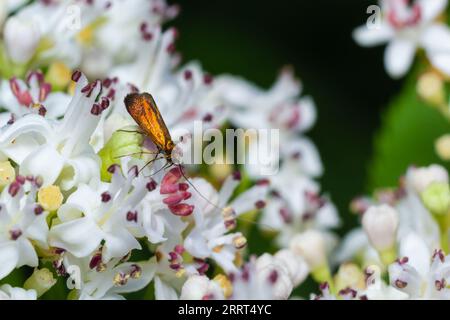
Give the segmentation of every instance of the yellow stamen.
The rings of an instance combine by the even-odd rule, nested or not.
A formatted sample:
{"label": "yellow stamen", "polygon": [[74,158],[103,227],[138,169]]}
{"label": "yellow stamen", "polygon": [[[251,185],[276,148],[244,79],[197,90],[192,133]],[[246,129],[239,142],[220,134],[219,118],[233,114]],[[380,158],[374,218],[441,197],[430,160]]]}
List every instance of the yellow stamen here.
{"label": "yellow stamen", "polygon": [[64,63],[60,62],[56,61],[58,62],[54,62],[50,65],[46,75],[46,80],[50,83],[51,83],[53,87],[59,89],[66,88],[69,83],[70,83],[71,77],[71,71]]}
{"label": "yellow stamen", "polygon": [[219,245],[213,248],[213,252],[218,253],[220,253],[222,250],[224,246],[225,245]]}
{"label": "yellow stamen", "polygon": [[177,278],[180,278],[184,276],[186,272],[185,269],[181,268],[183,269],[179,269],[176,273],[177,274],[175,274]]}
{"label": "yellow stamen", "polygon": [[2,161],[4,162],[0,162],[0,187],[3,187],[8,184],[15,180],[15,171],[13,167],[9,161]]}
{"label": "yellow stamen", "polygon": [[63,201],[63,196],[61,192],[59,187],[54,185],[52,185],[45,187],[41,188],[38,192],[38,201],[41,206],[47,211],[56,211],[61,205]]}
{"label": "yellow stamen", "polygon": [[224,293],[225,298],[229,298],[232,294],[233,292],[233,288],[232,284],[228,278],[225,275],[221,274],[220,274],[215,277],[214,277],[213,281],[216,281],[222,289]]}
{"label": "yellow stamen", "polygon": [[238,236],[233,239],[233,243],[236,249],[241,249],[245,247],[247,243],[247,239],[243,236]]}

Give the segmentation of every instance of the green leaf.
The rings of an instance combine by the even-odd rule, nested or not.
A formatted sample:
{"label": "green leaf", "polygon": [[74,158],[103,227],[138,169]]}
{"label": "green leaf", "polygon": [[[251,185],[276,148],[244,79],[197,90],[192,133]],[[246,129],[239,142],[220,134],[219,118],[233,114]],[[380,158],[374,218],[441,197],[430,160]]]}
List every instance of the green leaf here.
{"label": "green leaf", "polygon": [[424,166],[434,163],[442,164],[449,168],[449,164],[443,163],[438,157],[434,149],[434,143],[437,138],[446,133],[450,132],[450,124],[437,110],[420,100],[416,92],[417,73],[411,73],[401,93],[391,104],[384,115],[382,121],[383,125],[375,139],[373,160],[369,167],[369,177],[368,186],[370,191],[376,188],[394,186],[398,185],[398,180],[406,171],[410,165]]}

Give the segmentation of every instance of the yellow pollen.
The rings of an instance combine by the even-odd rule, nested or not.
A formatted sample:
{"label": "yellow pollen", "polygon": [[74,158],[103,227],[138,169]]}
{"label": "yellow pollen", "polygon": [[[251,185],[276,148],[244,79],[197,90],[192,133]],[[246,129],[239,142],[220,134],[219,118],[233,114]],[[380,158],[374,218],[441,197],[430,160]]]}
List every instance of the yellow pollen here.
{"label": "yellow pollen", "polygon": [[244,264],[244,260],[242,256],[241,252],[237,251],[235,254],[234,264],[238,267],[240,267]]}
{"label": "yellow pollen", "polygon": [[0,187],[3,187],[8,184],[15,180],[15,171],[13,167],[9,161],[2,161],[4,162],[0,162]]}
{"label": "yellow pollen", "polygon": [[175,273],[177,274],[175,274],[177,278],[180,278],[184,276],[186,272],[184,268],[180,269]]}
{"label": "yellow pollen", "polygon": [[139,271],[135,271],[131,273],[131,278],[133,279],[137,279],[141,277],[142,273],[142,271],[138,270]]}
{"label": "yellow pollen", "polygon": [[104,272],[106,269],[106,264],[105,264],[102,262],[100,262],[97,266],[95,270],[98,272]]}
{"label": "yellow pollen", "polygon": [[120,273],[115,274],[114,278],[113,279],[113,283],[117,286],[122,286],[126,284],[130,276],[129,274],[125,274],[118,272]]}
{"label": "yellow pollen", "polygon": [[234,217],[235,214],[233,208],[229,206],[227,207],[225,207],[222,211],[222,216],[225,218]]}
{"label": "yellow pollen", "polygon": [[66,88],[69,83],[70,83],[71,79],[71,71],[64,63],[60,62],[56,61],[58,62],[55,62],[50,65],[46,75],[46,80],[50,83],[51,83],[54,88],[60,88],[58,89]]}
{"label": "yellow pollen", "polygon": [[224,246],[225,245],[219,245],[213,248],[213,252],[218,253],[220,253],[222,250]]}
{"label": "yellow pollen", "polygon": [[61,205],[63,201],[63,196],[61,192],[59,187],[54,185],[49,185],[51,186],[44,187],[38,190],[38,201],[41,206],[47,211],[56,211]]}
{"label": "yellow pollen", "polygon": [[95,31],[100,27],[106,22],[106,18],[99,18],[94,21],[81,30],[76,36],[76,41],[83,46],[88,46],[94,43],[95,37]]}
{"label": "yellow pollen", "polygon": [[225,298],[229,298],[232,295],[233,291],[233,287],[231,282],[230,281],[226,276],[222,274],[219,274],[215,277],[214,277],[213,281],[217,282],[222,289],[224,293]]}
{"label": "yellow pollen", "polygon": [[247,239],[243,236],[238,236],[233,239],[233,243],[236,249],[241,249],[245,247],[247,243]]}

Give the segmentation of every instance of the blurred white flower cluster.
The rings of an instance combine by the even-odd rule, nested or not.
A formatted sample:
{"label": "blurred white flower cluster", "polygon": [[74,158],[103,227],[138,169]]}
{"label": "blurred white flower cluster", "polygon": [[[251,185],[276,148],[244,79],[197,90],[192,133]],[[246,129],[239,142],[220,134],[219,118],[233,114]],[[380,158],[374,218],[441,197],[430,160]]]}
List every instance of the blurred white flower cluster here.
{"label": "blurred white flower cluster", "polygon": [[450,29],[443,18],[447,6],[448,0],[416,0],[412,1],[398,0],[380,0],[378,10],[371,11],[372,15],[365,24],[354,31],[354,38],[358,44],[367,47],[387,43],[384,60],[386,69],[391,77],[396,78],[404,76],[412,66],[417,49],[423,49],[430,63],[437,69],[448,76],[450,75]]}
{"label": "blurred white flower cluster", "polygon": [[[449,243],[450,191],[447,171],[439,165],[432,165],[428,167],[411,167],[402,179],[398,188],[378,191],[373,198],[358,198],[353,201],[352,206],[354,212],[360,214],[362,227],[351,231],[344,239],[333,260],[341,264],[332,282],[322,286],[322,294],[313,298],[322,299],[450,299],[448,285],[450,274],[450,258],[447,254]],[[382,279],[388,279],[387,283]]]}
{"label": "blurred white flower cluster", "polygon": [[[61,0],[17,1],[0,1],[0,108],[0,284],[0,299],[34,299],[46,296],[56,283],[62,283],[68,299],[124,299],[128,293],[145,291],[145,298],[171,299],[287,299],[310,273],[320,282],[330,281],[330,271],[327,255],[335,246],[335,236],[329,231],[340,224],[336,210],[315,180],[323,170],[315,145],[303,135],[314,123],[316,115],[312,98],[300,98],[301,86],[289,69],[283,70],[273,87],[266,91],[238,77],[226,75],[214,77],[203,71],[198,62],[181,64],[175,45],[178,31],[162,27],[163,23],[175,17],[180,9],[161,0]],[[146,91],[152,94],[175,142],[183,142],[186,130],[192,134],[194,121],[201,121],[205,128],[220,128],[227,124],[244,129],[280,129],[280,139],[274,147],[281,151],[270,160],[281,167],[276,174],[261,178],[255,165],[242,166],[240,172],[227,165],[211,166],[207,177],[197,177],[177,165],[165,169],[166,160],[154,161],[150,151],[155,149],[151,139],[139,133],[123,102],[126,94]],[[277,249],[256,257],[247,248],[246,232],[256,225],[265,233],[276,234]],[[259,136],[250,136],[248,152],[254,152]],[[10,287],[9,280],[23,283],[22,287]]]}

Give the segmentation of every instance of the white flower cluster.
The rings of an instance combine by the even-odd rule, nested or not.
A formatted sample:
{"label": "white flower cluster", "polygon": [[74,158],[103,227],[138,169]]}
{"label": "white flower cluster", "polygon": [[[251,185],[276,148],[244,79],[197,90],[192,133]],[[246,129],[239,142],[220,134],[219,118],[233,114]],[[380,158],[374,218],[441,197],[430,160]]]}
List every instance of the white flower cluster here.
{"label": "white flower cluster", "polygon": [[[314,297],[320,299],[334,299],[338,297],[346,299],[446,299],[450,298],[447,285],[450,275],[450,257],[444,253],[448,251],[449,240],[448,233],[448,216],[450,209],[450,191],[447,171],[442,167],[437,165],[421,168],[410,167],[397,190],[380,190],[373,199],[365,198],[356,199],[353,203],[354,210],[362,215],[362,228],[350,232],[344,240],[335,257],[337,261],[342,263],[334,279],[334,287],[325,284],[322,288],[322,294]],[[386,272],[390,283],[384,283],[382,279]],[[350,263],[356,256],[358,264]]]}
{"label": "white flower cluster", "polygon": [[[338,225],[339,220],[335,209],[328,199],[320,195],[320,186],[313,180],[323,172],[315,146],[303,135],[315,122],[315,106],[310,98],[299,98],[300,86],[290,70],[284,70],[273,87],[266,92],[239,78],[226,75],[213,78],[194,61],[180,66],[180,59],[175,47],[176,29],[165,29],[160,25],[176,16],[179,7],[167,5],[164,0],[106,1],[45,0],[28,2],[7,0],[0,3],[0,30],[3,34],[0,56],[0,276],[0,298],[17,299],[35,299],[44,295],[58,279],[67,279],[67,299],[123,299],[125,294],[145,289],[152,281],[155,290],[150,294],[158,299],[286,299],[311,271],[320,279],[329,279],[326,242],[334,237],[328,230]],[[124,97],[132,92],[150,92],[158,102],[158,107],[175,142],[182,142],[184,131],[192,132],[193,121],[202,121],[207,129],[220,127],[227,121],[238,128],[280,128],[279,156],[270,161],[282,164],[277,174],[261,179],[252,165],[242,169],[252,182],[252,186],[239,189],[242,174],[230,170],[224,179],[187,178],[182,166],[165,167],[166,159],[156,161],[150,154],[155,147],[150,138],[136,132],[136,124],[125,108]],[[263,215],[259,224],[267,231],[277,231],[280,250],[244,261],[251,252],[245,252],[247,240],[238,223],[243,214],[260,211]],[[30,275],[21,288],[7,285],[7,277],[13,277],[19,268]],[[259,137],[253,136],[250,143],[249,153]]]}

